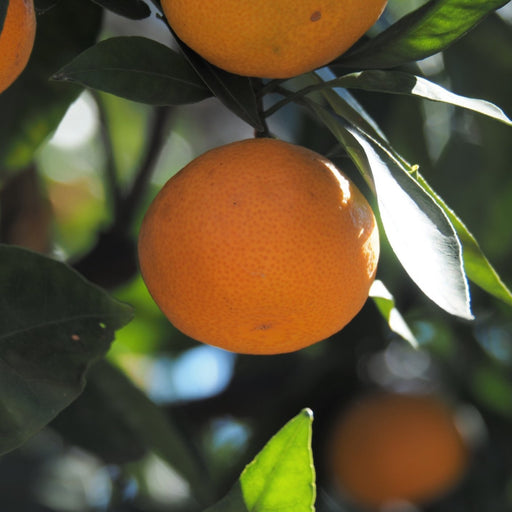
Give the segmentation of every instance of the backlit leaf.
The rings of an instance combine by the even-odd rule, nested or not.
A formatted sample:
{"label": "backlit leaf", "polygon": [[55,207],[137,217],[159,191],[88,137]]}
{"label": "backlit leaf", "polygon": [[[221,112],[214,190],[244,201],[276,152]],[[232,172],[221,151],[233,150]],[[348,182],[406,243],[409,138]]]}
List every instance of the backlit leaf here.
{"label": "backlit leaf", "polygon": [[375,280],[370,289],[369,295],[373,300],[382,315],[388,323],[390,329],[397,334],[410,343],[414,348],[418,347],[418,343],[414,335],[395,305],[394,297],[392,295],[385,286],[383,282],[379,280]]}
{"label": "backlit leaf", "polygon": [[403,72],[372,70],[348,74],[339,78],[324,83],[318,87],[339,87],[359,89],[378,92],[415,96],[434,101],[447,103],[479,113],[495,119],[512,126],[512,120],[497,106],[487,101],[458,95],[424,78]]}
{"label": "backlit leaf", "polygon": [[464,224],[458,217],[432,189],[421,175],[418,175],[418,182],[436,201],[450,219],[462,244],[465,271],[469,279],[490,294],[512,306],[512,293],[503,282],[496,271],[483,253],[477,241]]}
{"label": "backlit leaf", "polygon": [[252,462],[243,471],[239,480],[226,497],[212,507],[208,508],[206,512],[274,512],[278,510],[282,512],[313,512],[316,493],[315,476],[311,448],[312,424],[313,417],[310,409],[304,409],[301,413],[286,424],[265,446]]}
{"label": "backlit leaf", "polygon": [[445,49],[478,24],[485,16],[506,4],[510,0],[430,0],[419,8],[405,16],[379,35],[348,52],[333,63],[333,67],[341,66],[359,69],[396,67],[414,61],[421,60]]}
{"label": "backlit leaf", "polygon": [[393,156],[369,141],[366,137],[340,119],[334,117],[321,106],[308,101],[310,107],[340,141],[361,171],[363,175],[373,177],[374,188],[384,229],[393,250],[404,268],[411,278],[428,297],[447,312],[465,319],[472,319],[468,286],[463,266],[461,245],[454,228],[444,212],[427,192],[413,179]]}

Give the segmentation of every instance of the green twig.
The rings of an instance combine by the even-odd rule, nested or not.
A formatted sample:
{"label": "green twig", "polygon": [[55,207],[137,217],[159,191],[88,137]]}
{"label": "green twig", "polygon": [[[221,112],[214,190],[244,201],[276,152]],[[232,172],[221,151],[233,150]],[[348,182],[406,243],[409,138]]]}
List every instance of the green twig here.
{"label": "green twig", "polygon": [[105,105],[101,95],[94,90],[93,95],[98,109],[100,125],[100,135],[105,155],[105,181],[106,195],[112,205],[112,215],[115,220],[118,216],[121,206],[121,201],[122,195],[118,181],[118,172],[113,144],[109,127],[108,117]]}

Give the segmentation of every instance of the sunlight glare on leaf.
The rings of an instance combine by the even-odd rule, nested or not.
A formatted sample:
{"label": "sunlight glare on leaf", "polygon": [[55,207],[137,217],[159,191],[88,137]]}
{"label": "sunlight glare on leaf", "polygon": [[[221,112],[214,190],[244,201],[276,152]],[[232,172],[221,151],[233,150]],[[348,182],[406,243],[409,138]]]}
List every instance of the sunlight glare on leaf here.
{"label": "sunlight glare on leaf", "polygon": [[398,310],[395,306],[395,302],[392,295],[385,286],[383,282],[379,280],[375,280],[370,289],[370,297],[372,297],[382,315],[387,321],[390,329],[397,334],[410,343],[414,348],[418,348],[418,343],[414,335]]}

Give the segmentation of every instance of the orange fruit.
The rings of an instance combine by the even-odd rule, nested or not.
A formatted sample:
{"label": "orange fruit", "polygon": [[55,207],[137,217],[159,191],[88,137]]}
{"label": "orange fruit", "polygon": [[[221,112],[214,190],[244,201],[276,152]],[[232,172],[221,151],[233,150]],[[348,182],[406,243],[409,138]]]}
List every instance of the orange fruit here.
{"label": "orange fruit", "polygon": [[457,428],[452,411],[437,397],[430,395],[377,394],[368,396],[351,406],[335,423],[329,448],[334,479],[338,485],[355,502],[372,509],[376,509],[390,502],[399,501],[421,504],[439,497],[456,485],[468,464],[468,452],[466,443]]}
{"label": "orange fruit", "polygon": [[36,28],[36,21],[33,0],[10,0],[9,3],[2,31],[0,33],[0,93],[6,90],[18,77],[27,65],[34,44]]}
{"label": "orange fruit", "polygon": [[151,204],[142,223],[138,245],[141,272],[148,289],[163,312],[176,327],[192,338],[234,352],[256,354],[270,354],[294,351],[329,337],[347,324],[363,306],[375,275],[379,251],[378,230],[373,212],[361,192],[324,157],[310,150],[278,140],[264,138],[235,142],[209,151],[194,160],[168,181]]}
{"label": "orange fruit", "polygon": [[269,78],[289,78],[325,65],[340,55],[356,42],[377,20],[385,7],[387,0],[191,0],[162,0],[161,3],[167,20],[179,38],[208,61],[225,70],[242,75]]}

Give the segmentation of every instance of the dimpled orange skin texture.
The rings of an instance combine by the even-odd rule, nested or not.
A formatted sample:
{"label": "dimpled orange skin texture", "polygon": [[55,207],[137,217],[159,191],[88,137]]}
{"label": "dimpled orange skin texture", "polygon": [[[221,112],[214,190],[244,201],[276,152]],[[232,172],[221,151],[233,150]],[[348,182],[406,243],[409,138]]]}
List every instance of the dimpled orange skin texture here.
{"label": "dimpled orange skin texture", "polygon": [[273,139],[253,139],[232,143],[212,150],[195,159],[167,182],[148,209],[141,227],[138,244],[140,265],[144,281],[156,302],[175,327],[196,340],[234,352],[253,354],[270,354],[294,351],[329,337],[348,323],[364,304],[376,271],[379,249],[378,231],[372,210],[363,195],[321,155],[301,147]]}
{"label": "dimpled orange skin texture", "polygon": [[376,509],[391,501],[408,501],[415,504],[422,504],[437,498],[457,484],[467,466],[468,458],[467,446],[456,426],[452,411],[435,396],[382,394],[376,394],[365,398],[351,407],[338,421],[334,428],[332,441],[329,445],[333,473],[338,484],[354,501],[371,509]]}
{"label": "dimpled orange skin texture", "polygon": [[168,22],[179,37],[206,60],[225,70],[242,75],[269,78],[287,78],[313,70],[330,62],[348,49],[376,22],[388,0],[187,0],[162,0],[162,6]]}
{"label": "dimpled orange skin texture", "polygon": [[6,90],[18,77],[26,66],[30,57],[35,39],[36,25],[36,21],[34,9],[34,5],[32,0],[10,0],[2,31],[0,34],[0,93]]}

